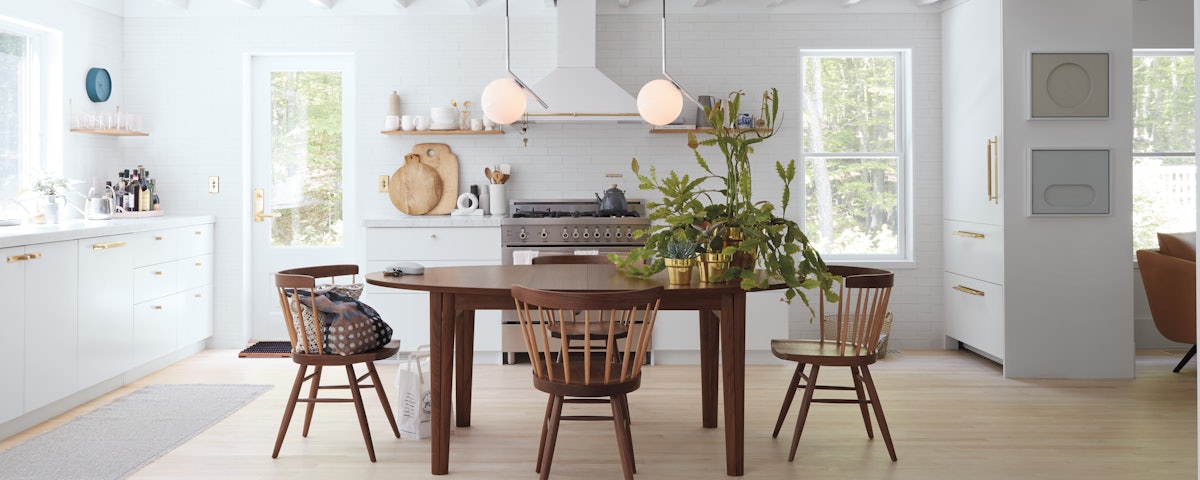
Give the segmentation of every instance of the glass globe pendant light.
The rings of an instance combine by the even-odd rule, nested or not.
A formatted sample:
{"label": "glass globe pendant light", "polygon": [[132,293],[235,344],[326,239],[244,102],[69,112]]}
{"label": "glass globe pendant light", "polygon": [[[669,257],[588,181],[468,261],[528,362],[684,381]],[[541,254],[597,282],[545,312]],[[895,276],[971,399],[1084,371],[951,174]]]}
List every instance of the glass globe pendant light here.
{"label": "glass globe pendant light", "polygon": [[644,85],[637,96],[637,106],[639,114],[646,122],[656,126],[668,124],[678,118],[682,110],[684,96],[693,103],[699,106],[698,102],[689,94],[667,73],[666,62],[666,13],[665,0],[662,0],[662,18],[661,22],[662,42],[662,71],[664,78],[652,80]]}
{"label": "glass globe pendant light", "polygon": [[495,123],[506,125],[511,124],[519,119],[524,115],[527,103],[525,92],[527,92],[545,108],[549,108],[547,104],[511,71],[509,39],[510,35],[509,20],[509,2],[505,0],[505,35],[506,39],[505,62],[508,77],[500,78],[489,83],[482,92],[481,99],[483,113]]}

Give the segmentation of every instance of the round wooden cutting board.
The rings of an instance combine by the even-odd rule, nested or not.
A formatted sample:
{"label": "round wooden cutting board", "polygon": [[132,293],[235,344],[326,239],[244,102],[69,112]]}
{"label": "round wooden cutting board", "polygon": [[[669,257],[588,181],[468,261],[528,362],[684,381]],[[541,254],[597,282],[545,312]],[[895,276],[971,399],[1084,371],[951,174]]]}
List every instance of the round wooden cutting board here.
{"label": "round wooden cutting board", "polygon": [[409,215],[420,215],[428,213],[438,205],[443,195],[443,180],[436,169],[422,162],[421,154],[407,154],[405,158],[405,164],[398,169],[391,177],[388,190],[390,199],[395,207],[402,212]]}

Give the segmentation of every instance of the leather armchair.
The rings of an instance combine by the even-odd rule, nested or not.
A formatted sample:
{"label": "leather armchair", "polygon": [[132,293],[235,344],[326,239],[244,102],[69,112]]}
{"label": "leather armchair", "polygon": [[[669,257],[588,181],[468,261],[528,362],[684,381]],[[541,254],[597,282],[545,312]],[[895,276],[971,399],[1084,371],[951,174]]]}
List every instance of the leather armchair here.
{"label": "leather armchair", "polygon": [[1164,254],[1157,250],[1137,250],[1136,256],[1152,316],[1157,330],[1166,338],[1172,341],[1192,344],[1191,348],[1179,364],[1175,367],[1174,372],[1179,372],[1182,368],[1196,353],[1196,323],[1197,319],[1196,296],[1196,265],[1194,261]]}

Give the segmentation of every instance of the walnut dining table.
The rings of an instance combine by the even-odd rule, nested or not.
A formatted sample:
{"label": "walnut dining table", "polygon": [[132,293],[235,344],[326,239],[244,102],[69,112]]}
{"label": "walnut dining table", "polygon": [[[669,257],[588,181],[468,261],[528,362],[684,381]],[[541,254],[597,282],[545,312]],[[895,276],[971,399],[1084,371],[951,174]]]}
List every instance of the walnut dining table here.
{"label": "walnut dining table", "polygon": [[[695,277],[690,285],[669,285],[665,272],[645,280],[626,276],[611,265],[492,265],[478,266],[427,267],[422,275],[387,276],[380,272],[367,273],[366,281],[375,286],[428,292],[430,296],[431,456],[432,475],[445,475],[449,470],[451,392],[455,392],[455,420],[458,427],[470,427],[475,310],[510,310],[515,308],[510,288],[514,285],[561,291],[598,292],[642,289],[660,285],[665,287],[660,310],[697,310],[700,345],[702,424],[704,428],[717,428],[718,371],[723,394],[727,476],[741,476],[744,472],[745,313],[746,293],[737,283],[699,283]],[[772,282],[768,289],[784,288],[782,284]]]}

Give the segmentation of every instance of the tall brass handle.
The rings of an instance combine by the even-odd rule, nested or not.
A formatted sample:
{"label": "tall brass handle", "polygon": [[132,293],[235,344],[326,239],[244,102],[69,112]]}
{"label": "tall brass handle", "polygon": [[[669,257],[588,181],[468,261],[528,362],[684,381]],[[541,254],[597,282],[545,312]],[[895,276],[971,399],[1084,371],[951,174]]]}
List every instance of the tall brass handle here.
{"label": "tall brass handle", "polygon": [[972,295],[977,296],[985,296],[985,292],[980,290],[973,289],[962,285],[956,285],[952,287],[955,290]]}
{"label": "tall brass handle", "polygon": [[985,238],[984,234],[959,230],[954,232],[954,235],[966,237],[970,238],[981,239]]}
{"label": "tall brass handle", "polygon": [[265,194],[263,188],[256,188],[254,191],[254,222],[261,222],[268,218],[278,218],[282,215],[276,212],[268,213],[265,212]]}
{"label": "tall brass handle", "polygon": [[123,247],[129,244],[126,242],[123,241],[119,242],[113,242],[97,244],[93,244],[93,250],[101,250],[117,248]]}
{"label": "tall brass handle", "polygon": [[[987,183],[988,201],[993,202],[998,204],[999,193],[998,188],[998,166],[999,162],[998,139],[998,135],[992,139],[987,139]],[[992,155],[995,150],[995,156]]]}

